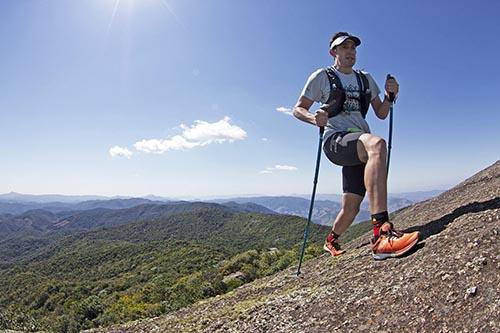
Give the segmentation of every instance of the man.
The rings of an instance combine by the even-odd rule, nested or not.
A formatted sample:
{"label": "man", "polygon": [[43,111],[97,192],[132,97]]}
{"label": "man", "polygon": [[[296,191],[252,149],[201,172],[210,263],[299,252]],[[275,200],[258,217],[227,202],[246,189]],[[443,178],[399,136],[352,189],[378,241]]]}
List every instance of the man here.
{"label": "man", "polygon": [[[399,256],[409,251],[418,242],[419,232],[405,233],[395,230],[389,220],[387,204],[387,181],[386,166],[387,150],[385,140],[370,133],[370,129],[365,117],[370,104],[378,118],[385,119],[390,111],[389,93],[397,95],[400,87],[394,78],[388,79],[385,84],[385,94],[383,102],[379,97],[380,89],[368,73],[352,70],[356,60],[357,47],[361,44],[360,39],[345,32],[338,32],[331,38],[329,51],[334,60],[333,66],[315,71],[309,78],[293,111],[295,117],[313,125],[326,128],[323,149],[329,160],[335,164],[342,166],[343,188],[342,209],[334,221],[332,230],[327,237],[323,248],[334,256],[344,253],[337,240],[349,226],[359,211],[360,205],[367,191],[369,200],[373,230],[371,245],[373,256],[376,260]],[[314,115],[308,111],[314,102],[321,103],[321,107]]]}

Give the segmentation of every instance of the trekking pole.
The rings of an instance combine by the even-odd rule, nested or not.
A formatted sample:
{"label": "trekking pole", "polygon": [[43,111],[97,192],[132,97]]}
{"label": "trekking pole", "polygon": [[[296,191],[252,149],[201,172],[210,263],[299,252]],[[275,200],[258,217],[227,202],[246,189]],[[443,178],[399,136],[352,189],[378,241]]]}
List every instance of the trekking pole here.
{"label": "trekking pole", "polygon": [[312,195],[310,204],[308,216],[308,220],[304,232],[304,236],[303,243],[300,256],[299,263],[296,275],[299,276],[300,274],[300,270],[304,254],[305,248],[307,241],[309,231],[309,227],[311,222],[312,213],[314,202],[319,171],[321,155],[321,151],[324,131],[324,127],[320,127],[319,134],[319,142],[317,156],[315,172]]}
{"label": "trekking pole", "polygon": [[[390,109],[389,130],[388,150],[386,174],[388,178],[388,176],[390,160],[392,144],[392,138],[393,118],[393,107],[392,103],[396,100],[395,99],[394,93],[389,93],[389,100],[391,103]],[[389,74],[387,74],[387,80],[394,78]]]}

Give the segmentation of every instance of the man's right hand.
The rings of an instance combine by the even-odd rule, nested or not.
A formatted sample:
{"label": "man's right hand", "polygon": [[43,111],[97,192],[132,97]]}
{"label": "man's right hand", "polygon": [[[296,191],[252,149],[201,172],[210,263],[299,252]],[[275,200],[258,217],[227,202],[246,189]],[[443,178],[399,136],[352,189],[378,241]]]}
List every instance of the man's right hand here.
{"label": "man's right hand", "polygon": [[320,127],[324,127],[327,125],[328,119],[328,112],[321,109],[320,109],[316,111],[315,116],[315,121],[317,126]]}

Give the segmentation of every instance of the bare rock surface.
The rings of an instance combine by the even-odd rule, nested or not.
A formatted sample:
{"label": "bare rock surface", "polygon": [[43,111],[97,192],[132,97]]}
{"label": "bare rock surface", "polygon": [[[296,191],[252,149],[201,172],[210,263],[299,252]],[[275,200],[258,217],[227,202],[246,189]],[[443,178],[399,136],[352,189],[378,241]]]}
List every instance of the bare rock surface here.
{"label": "bare rock surface", "polygon": [[327,255],[305,262],[300,277],[295,276],[296,267],[240,287],[228,294],[208,299],[165,316],[132,322],[118,326],[89,330],[88,332],[304,332],[500,332],[500,247],[497,242],[500,231],[500,160],[496,163],[436,198],[414,205],[399,212],[392,221],[398,229],[421,231],[421,241],[413,252],[403,257],[379,262],[372,259],[368,245],[369,233],[345,245],[348,253],[336,258]]}

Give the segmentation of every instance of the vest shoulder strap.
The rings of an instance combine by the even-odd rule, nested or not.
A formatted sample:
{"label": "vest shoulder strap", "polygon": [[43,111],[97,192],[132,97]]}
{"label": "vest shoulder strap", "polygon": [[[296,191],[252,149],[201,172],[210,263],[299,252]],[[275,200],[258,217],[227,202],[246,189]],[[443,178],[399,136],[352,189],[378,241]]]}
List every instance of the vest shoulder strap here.
{"label": "vest shoulder strap", "polygon": [[326,73],[328,77],[330,84],[330,89],[332,89],[332,87],[335,87],[342,90],[343,88],[342,84],[340,79],[332,68],[331,66],[326,68],[325,69]]}
{"label": "vest shoulder strap", "polygon": [[368,79],[366,75],[359,70],[360,71],[354,71],[356,75],[358,83],[360,94],[360,102],[361,110],[360,110],[363,117],[364,118],[365,118],[368,111],[371,99],[371,92]]}
{"label": "vest shoulder strap", "polygon": [[366,75],[360,70],[354,70],[354,72],[356,75],[358,82],[359,87],[361,92],[366,93],[369,89],[369,82]]}
{"label": "vest shoulder strap", "polygon": [[345,93],[340,79],[331,66],[324,69],[326,73],[329,81],[329,86],[330,90],[328,99],[326,103],[328,106],[327,110],[330,118],[335,116],[339,114],[342,110],[345,99]]}

